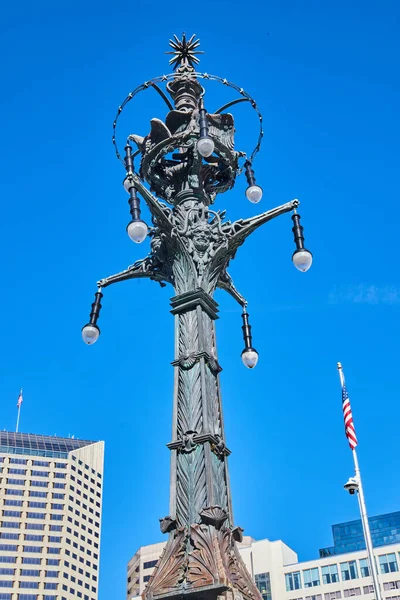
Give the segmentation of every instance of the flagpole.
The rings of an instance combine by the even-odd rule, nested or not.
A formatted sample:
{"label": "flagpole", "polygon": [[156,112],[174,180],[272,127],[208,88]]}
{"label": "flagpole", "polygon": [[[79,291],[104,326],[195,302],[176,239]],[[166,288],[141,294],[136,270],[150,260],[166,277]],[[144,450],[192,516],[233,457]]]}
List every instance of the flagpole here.
{"label": "flagpole", "polygon": [[20,401],[20,398],[22,398],[22,387],[20,390],[20,394],[19,396],[17,405],[18,409],[16,427],[16,433],[18,433],[20,417],[20,413],[22,401]]}
{"label": "flagpole", "polygon": [[[357,485],[358,499],[360,513],[364,537],[369,560],[370,570],[375,588],[376,600],[382,600],[377,567],[373,551],[373,547],[369,524],[363,488],[362,482],[356,449],[354,447],[352,450],[355,472],[355,477]],[[341,363],[337,363],[342,390],[344,386],[344,376]]]}

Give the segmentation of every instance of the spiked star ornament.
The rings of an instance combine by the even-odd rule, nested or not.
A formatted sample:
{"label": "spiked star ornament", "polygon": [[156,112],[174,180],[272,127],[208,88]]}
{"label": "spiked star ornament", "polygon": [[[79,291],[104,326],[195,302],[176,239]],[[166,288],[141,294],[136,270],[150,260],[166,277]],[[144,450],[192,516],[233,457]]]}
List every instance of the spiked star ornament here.
{"label": "spiked star ornament", "polygon": [[173,50],[165,53],[174,55],[173,56],[168,63],[173,66],[174,71],[179,67],[192,67],[192,68],[200,62],[196,55],[202,54],[205,52],[196,50],[200,44],[200,40],[195,38],[195,33],[188,41],[186,38],[186,34],[183,32],[181,41],[175,34],[174,39],[169,41],[169,45]]}

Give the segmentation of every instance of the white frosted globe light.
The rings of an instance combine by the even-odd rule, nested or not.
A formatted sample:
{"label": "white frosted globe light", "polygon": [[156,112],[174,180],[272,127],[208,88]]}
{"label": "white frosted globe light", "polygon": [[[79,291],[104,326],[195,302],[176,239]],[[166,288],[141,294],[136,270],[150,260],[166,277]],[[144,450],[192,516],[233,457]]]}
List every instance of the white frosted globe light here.
{"label": "white frosted globe light", "polygon": [[84,342],[88,345],[91,345],[95,343],[99,337],[100,333],[100,332],[99,328],[95,325],[91,324],[86,324],[82,329],[82,338]]}
{"label": "white frosted globe light", "polygon": [[245,349],[242,353],[242,359],[243,363],[246,367],[250,369],[254,368],[257,364],[258,360],[258,355],[257,351],[253,348],[248,348],[250,349]]}
{"label": "white frosted globe light", "polygon": [[140,220],[136,220],[130,222],[127,227],[127,232],[131,240],[136,243],[140,243],[144,241],[148,233],[148,229],[146,224]]}
{"label": "white frosted globe light", "polygon": [[201,156],[206,157],[207,157],[211,156],[214,151],[214,143],[212,139],[210,137],[206,136],[199,139],[197,143],[197,149]]}
{"label": "white frosted globe light", "polygon": [[249,201],[253,203],[258,203],[262,198],[263,192],[261,187],[257,185],[250,185],[246,190],[246,196]]}
{"label": "white frosted globe light", "polygon": [[308,271],[312,264],[313,258],[311,252],[305,249],[295,251],[292,257],[292,261],[295,266],[299,271],[304,272]]}

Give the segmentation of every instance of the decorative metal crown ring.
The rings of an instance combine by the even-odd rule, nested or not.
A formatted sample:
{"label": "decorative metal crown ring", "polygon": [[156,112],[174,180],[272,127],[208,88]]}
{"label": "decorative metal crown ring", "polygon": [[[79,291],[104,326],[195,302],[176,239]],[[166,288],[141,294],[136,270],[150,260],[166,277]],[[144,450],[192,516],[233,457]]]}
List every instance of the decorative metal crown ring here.
{"label": "decorative metal crown ring", "polygon": [[[256,145],[249,157],[244,151],[240,156],[252,162],[254,158],[259,151],[264,134],[263,129],[263,117],[254,99],[242,88],[224,78],[215,75],[193,71],[190,75],[191,78],[195,78],[215,81],[235,90],[239,93],[241,97],[230,102],[213,113],[216,114],[220,113],[230,107],[242,102],[249,102],[258,115],[260,129]],[[145,82],[130,92],[118,108],[117,114],[113,123],[113,133],[112,140],[117,158],[124,164],[124,161],[119,151],[116,139],[116,135],[118,120],[122,112],[128,103],[139,93],[152,87],[163,99],[170,111],[174,109],[170,101],[164,92],[157,84],[172,81],[177,81],[180,77],[184,78],[188,76],[175,73],[159,76]],[[243,171],[244,165],[237,168],[236,175],[239,175]],[[139,154],[139,150],[133,154],[133,158]]]}

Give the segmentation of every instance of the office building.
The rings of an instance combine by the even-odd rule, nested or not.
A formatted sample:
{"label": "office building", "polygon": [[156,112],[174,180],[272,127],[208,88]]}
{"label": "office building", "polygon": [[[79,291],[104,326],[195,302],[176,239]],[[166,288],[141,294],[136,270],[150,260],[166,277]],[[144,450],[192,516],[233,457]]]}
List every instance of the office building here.
{"label": "office building", "polygon": [[[334,545],[330,547],[319,549],[320,557],[330,556],[358,550],[362,550],[366,549],[362,526],[362,521],[359,519],[352,521],[336,524],[332,526]],[[393,544],[400,543],[400,512],[395,512],[368,518],[369,522],[373,547],[378,547]]]}
{"label": "office building", "polygon": [[[297,562],[297,555],[281,541],[274,541],[262,540],[257,542],[249,536],[244,536],[242,543],[238,544],[242,557],[249,571],[252,575],[260,589],[265,589],[265,600],[271,600],[270,590],[271,586],[278,589],[280,583],[279,579],[283,565]],[[131,600],[142,593],[153,572],[158,560],[167,542],[140,547],[128,564],[127,573],[127,600]],[[271,567],[267,573],[264,568],[265,563]]]}
{"label": "office building", "polygon": [[0,431],[0,600],[97,600],[101,517],[104,443],[84,440]]}
{"label": "office building", "polygon": [[[265,600],[334,600],[356,596],[365,596],[365,600],[374,600],[373,583],[369,568],[366,550],[361,548],[354,551],[344,551],[303,562],[298,562],[297,554],[281,541],[256,540],[246,536],[238,548],[246,566]],[[380,543],[375,552],[382,592],[382,599],[387,600],[400,600],[400,542],[391,543],[392,536],[397,534],[397,512],[372,518],[373,522],[380,523],[381,536],[376,538]],[[160,543],[140,548],[128,565],[127,600],[131,600],[142,592],[154,569],[165,543]],[[359,543],[359,531],[355,521],[333,526],[335,545],[339,546],[338,542],[350,548]]]}
{"label": "office building", "polygon": [[[355,596],[363,596],[367,600],[373,600],[375,597],[372,578],[370,574],[366,550],[362,550],[354,552],[321,558],[292,565],[283,569],[286,593],[281,597],[287,600],[333,600]],[[383,600],[400,600],[400,576],[399,569],[400,543],[374,549],[378,568]]]}

